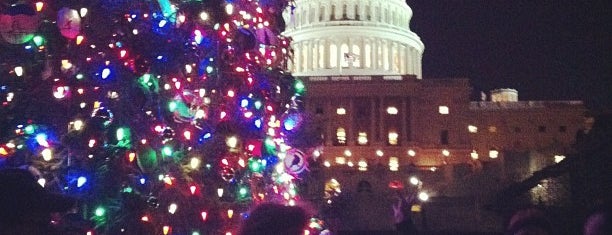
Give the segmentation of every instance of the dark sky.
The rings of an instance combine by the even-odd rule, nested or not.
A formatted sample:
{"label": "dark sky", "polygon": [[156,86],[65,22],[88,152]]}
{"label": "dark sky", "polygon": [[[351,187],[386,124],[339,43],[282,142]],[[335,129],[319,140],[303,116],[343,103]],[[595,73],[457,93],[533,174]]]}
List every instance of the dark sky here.
{"label": "dark sky", "polygon": [[470,77],[474,89],[487,91],[494,88],[513,88],[519,90],[519,100],[584,100],[589,107],[599,109],[612,106],[612,1],[606,0],[406,0],[414,13],[411,23],[411,29],[419,35],[425,44],[423,63],[424,78],[461,77]]}

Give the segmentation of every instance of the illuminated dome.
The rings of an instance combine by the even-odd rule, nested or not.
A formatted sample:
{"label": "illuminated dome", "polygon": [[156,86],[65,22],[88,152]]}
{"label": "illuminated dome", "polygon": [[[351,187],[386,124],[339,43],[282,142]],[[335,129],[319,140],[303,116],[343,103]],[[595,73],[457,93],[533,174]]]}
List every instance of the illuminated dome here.
{"label": "illuminated dome", "polygon": [[287,26],[285,35],[293,38],[292,46],[294,50],[293,62],[290,67],[294,76],[371,75],[416,75],[418,79],[422,77],[421,63],[424,46],[418,35],[411,31],[409,25],[412,14],[411,8],[402,0],[296,0],[294,10],[288,9],[284,15]]}

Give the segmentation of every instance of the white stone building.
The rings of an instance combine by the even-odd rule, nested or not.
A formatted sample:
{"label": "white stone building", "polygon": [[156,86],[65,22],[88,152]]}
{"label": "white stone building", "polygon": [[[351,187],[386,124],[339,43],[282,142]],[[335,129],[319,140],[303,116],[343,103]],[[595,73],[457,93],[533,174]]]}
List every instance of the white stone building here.
{"label": "white stone building", "polygon": [[[343,193],[351,196],[343,216],[334,226],[339,230],[358,230],[381,231],[393,229],[391,205],[396,193],[388,187],[390,182],[402,182],[407,191],[429,194],[430,200],[415,208],[415,222],[423,230],[498,232],[504,229],[502,216],[484,209],[498,190],[509,184],[526,178],[534,172],[558,161],[571,151],[571,145],[577,132],[583,128],[584,105],[579,101],[519,101],[518,91],[511,89],[492,90],[490,97],[480,101],[470,101],[469,79],[463,78],[431,79],[422,77],[422,58],[425,48],[419,37],[409,27],[412,11],[403,0],[295,0],[295,9],[284,12],[287,28],[284,34],[293,38],[294,58],[290,68],[294,76],[302,78],[307,86],[306,108],[318,118],[325,143],[318,160],[320,167],[314,167],[309,185],[309,193],[313,199],[320,199],[332,185],[340,185]],[[528,195],[532,201],[546,199],[548,182]]]}

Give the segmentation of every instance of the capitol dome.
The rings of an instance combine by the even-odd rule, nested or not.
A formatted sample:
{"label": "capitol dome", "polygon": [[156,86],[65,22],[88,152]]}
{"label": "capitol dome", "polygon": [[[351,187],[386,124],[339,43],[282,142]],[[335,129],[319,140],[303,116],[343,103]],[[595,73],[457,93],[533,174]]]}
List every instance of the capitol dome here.
{"label": "capitol dome", "polygon": [[294,6],[284,12],[284,16],[287,26],[284,35],[293,38],[292,46],[294,50],[293,63],[289,65],[294,76],[373,75],[415,75],[418,79],[422,78],[422,71],[421,64],[424,46],[418,35],[411,31],[409,25],[412,15],[412,9],[402,0],[296,0]]}

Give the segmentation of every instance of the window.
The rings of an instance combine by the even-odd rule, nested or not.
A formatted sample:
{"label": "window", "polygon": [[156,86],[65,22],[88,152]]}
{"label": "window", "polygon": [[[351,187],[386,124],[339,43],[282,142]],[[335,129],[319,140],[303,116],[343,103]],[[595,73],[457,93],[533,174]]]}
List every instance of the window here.
{"label": "window", "polygon": [[546,132],[546,126],[538,126],[538,132],[542,133]]}
{"label": "window", "polygon": [[493,133],[497,132],[497,130],[496,126],[489,126],[488,129],[489,132]]}
{"label": "window", "polygon": [[342,165],[346,164],[346,158],[344,157],[336,157],[335,159],[335,163],[338,164]]}
{"label": "window", "polygon": [[336,140],[334,144],[334,145],[338,146],[339,145],[346,145],[346,132],[344,128],[340,127],[341,128],[337,128],[336,133]]}
{"label": "window", "polygon": [[324,112],[323,108],[321,107],[316,107],[315,112],[317,114],[323,114]]}
{"label": "window", "polygon": [[390,171],[398,171],[399,169],[399,161],[397,157],[390,157],[389,160],[389,167]]}
{"label": "window", "polygon": [[439,113],[445,115],[449,114],[449,107],[447,106],[439,106]]}
{"label": "window", "polygon": [[330,47],[330,61],[329,61],[331,69],[332,68],[336,68],[338,65],[338,49],[336,45],[335,44],[331,44]]}
{"label": "window", "polygon": [[443,150],[442,151],[442,155],[446,157],[450,156],[450,151],[446,149],[445,149]]}
{"label": "window", "polygon": [[450,144],[449,143],[449,131],[447,130],[442,130],[440,133],[440,143],[444,145]]}
{"label": "window", "polygon": [[390,106],[389,108],[388,106],[386,110],[388,114],[393,115],[397,115],[398,113],[398,109],[396,107]]}
{"label": "window", "polygon": [[343,9],[342,20],[346,20],[348,19],[347,14],[347,5],[343,5]]}
{"label": "window", "polygon": [[366,145],[368,144],[368,140],[367,133],[365,132],[359,132],[358,134],[357,141],[358,145]]}
{"label": "window", "polygon": [[324,61],[324,54],[325,56],[324,50],[324,46],[320,44],[318,47],[318,62],[319,68],[325,68]]}
{"label": "window", "polygon": [[392,131],[388,133],[388,144],[391,145],[398,145],[399,141],[398,140],[399,135],[398,134],[396,131]]}
{"label": "window", "polygon": [[360,18],[359,5],[357,5],[359,4],[355,5],[355,18],[356,20],[360,20]]}
{"label": "window", "polygon": [[340,48],[341,56],[343,57],[340,63],[343,68],[345,68],[349,67],[349,61],[352,61],[352,58],[351,53],[350,53],[348,44],[344,43],[345,44],[342,44]]}
{"label": "window", "polygon": [[361,67],[360,57],[361,51],[360,52],[360,47],[356,45],[352,45],[352,50],[353,51],[349,52],[349,64],[350,62],[352,67],[357,67],[357,68]]}
{"label": "window", "polygon": [[567,127],[565,126],[559,126],[559,132],[564,133],[567,131]]}
{"label": "window", "polygon": [[493,159],[498,158],[498,156],[499,152],[495,149],[491,149],[489,152],[489,157]]}
{"label": "window", "polygon": [[337,6],[333,5],[331,7],[330,17],[330,21],[334,21],[336,18],[336,7]]}
{"label": "window", "polygon": [[476,160],[480,157],[479,156],[476,150],[473,150],[470,154],[470,155],[472,159]]}
{"label": "window", "polygon": [[478,132],[478,128],[477,127],[472,125],[468,125],[468,129],[469,133],[476,133]]}
{"label": "window", "polygon": [[361,171],[367,171],[367,169],[368,165],[366,160],[365,159],[361,159],[358,163],[358,170]]}
{"label": "window", "polygon": [[325,7],[323,6],[320,7],[319,17],[319,21],[323,21],[323,18],[325,14]]}
{"label": "window", "polygon": [[336,113],[339,115],[346,115],[346,109],[342,107],[336,109]]}

